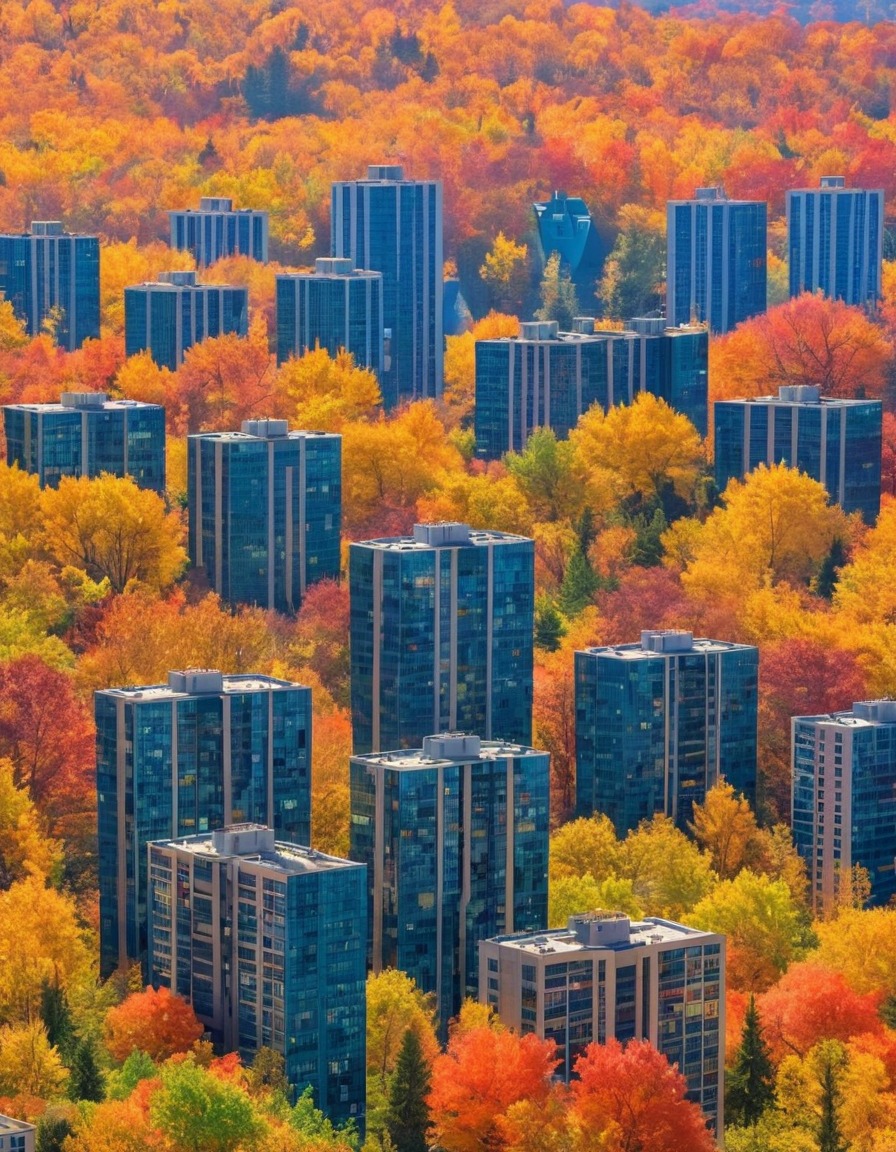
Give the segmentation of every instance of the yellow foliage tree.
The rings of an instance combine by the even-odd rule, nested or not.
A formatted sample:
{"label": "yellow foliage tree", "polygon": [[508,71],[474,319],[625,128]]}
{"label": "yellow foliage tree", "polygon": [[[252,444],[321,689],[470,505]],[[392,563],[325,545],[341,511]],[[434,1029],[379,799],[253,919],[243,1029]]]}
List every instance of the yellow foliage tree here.
{"label": "yellow foliage tree", "polygon": [[737,794],[732,786],[725,781],[720,781],[707,792],[704,802],[694,806],[693,822],[690,827],[698,842],[710,855],[714,869],[722,879],[731,879],[746,863],[758,833],[756,819],[747,800]]}
{"label": "yellow foliage tree", "polygon": [[368,369],[356,367],[353,355],[342,348],[334,358],[324,349],[316,348],[297,358],[290,358],[278,371],[275,383],[276,408],[294,427],[335,432],[341,431],[346,422],[372,420],[381,408],[382,398],[375,374]]}
{"label": "yellow foliage tree", "polygon": [[494,299],[500,308],[506,310],[518,303],[520,296],[525,290],[528,278],[528,248],[499,232],[479,271],[480,276],[489,288]]}
{"label": "yellow foliage tree", "polygon": [[491,311],[468,331],[456,336],[447,336],[444,360],[444,386],[443,399],[456,422],[467,421],[472,416],[475,391],[475,358],[477,341],[517,336],[519,332],[519,322],[516,316]]}
{"label": "yellow foliage tree", "polygon": [[17,573],[35,550],[34,538],[42,523],[40,486],[37,476],[21,471],[17,465],[10,467],[4,462],[0,462],[0,579],[11,577]]}
{"label": "yellow foliage tree", "polygon": [[5,888],[30,876],[44,882],[58,877],[62,861],[61,843],[46,836],[34,804],[26,790],[15,786],[13,764],[4,757],[0,762],[0,888]]}
{"label": "yellow foliage tree", "polygon": [[182,545],[183,527],[178,517],[166,511],[163,501],[153,492],[138,487],[133,480],[104,474],[97,478],[63,478],[57,489],[46,488],[40,495],[44,524],[42,538],[47,552],[61,567],[72,566],[83,570],[94,580],[108,579],[113,590],[121,593],[131,581],[137,581],[157,590],[170,586],[180,573],[186,561],[186,553]]}
{"label": "yellow foliage tree", "polygon": [[896,565],[896,500],[883,504],[877,523],[865,536],[849,563],[840,569],[834,596],[834,604],[856,622],[866,624],[877,623],[896,624],[896,581],[892,578]]}
{"label": "yellow foliage tree", "polygon": [[46,1099],[56,1096],[64,1087],[68,1076],[57,1049],[49,1044],[45,1026],[37,1019],[0,1028],[0,1095],[12,1095],[19,1094]]}

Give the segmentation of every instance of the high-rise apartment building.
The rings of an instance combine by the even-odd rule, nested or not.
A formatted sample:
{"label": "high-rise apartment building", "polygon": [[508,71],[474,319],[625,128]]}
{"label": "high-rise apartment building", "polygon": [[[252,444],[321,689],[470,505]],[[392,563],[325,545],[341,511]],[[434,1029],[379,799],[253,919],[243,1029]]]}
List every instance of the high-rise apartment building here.
{"label": "high-rise apartment building", "polygon": [[381,273],[353,269],[351,259],[318,258],[313,273],[277,275],[276,282],[277,361],[280,365],[292,356],[299,356],[319,346],[335,357],[341,348],[351,353],[357,366],[370,369],[381,377],[384,369],[383,314],[383,278]]}
{"label": "high-rise apartment building", "polygon": [[687,1078],[688,1098],[700,1105],[713,1132],[723,1132],[725,1005],[725,937],[656,918],[633,922],[622,913],[595,912],[570,917],[567,929],[504,936],[482,942],[479,949],[479,1001],[494,1006],[505,1025],[522,1035],[532,1033],[557,1044],[558,1074],[568,1083],[577,1059],[589,1044],[644,1039],[658,1049]]}
{"label": "high-rise apartment building", "polygon": [[881,401],[822,398],[816,386],[780,386],[778,395],[731,401],[719,401],[714,405],[715,479],[721,492],[732,478],[740,479],[760,465],[785,464],[799,469],[826,487],[832,501],[839,503],[846,512],[860,511],[867,523],[874,523],[879,513],[881,484],[882,408]]}
{"label": "high-rise apartment building", "polygon": [[728,199],[721,188],[698,188],[694,200],[669,201],[667,208],[667,320],[673,326],[694,321],[707,323],[715,334],[729,331],[742,321],[765,311],[767,290],[767,205],[763,202]]}
{"label": "high-rise apartment building", "polygon": [[148,349],[156,364],[172,371],[179,367],[187,350],[204,339],[232,333],[245,337],[248,330],[248,292],[246,288],[215,284],[198,284],[194,271],[172,271],[160,273],[158,281],[125,288],[125,350],[128,357]]}
{"label": "high-rise apartment building", "polygon": [[99,237],[65,233],[61,223],[56,221],[34,221],[30,233],[0,235],[0,294],[10,301],[17,316],[24,323],[29,336],[38,335],[46,322],[51,323],[57,345],[69,350],[79,348],[84,340],[100,338],[99,275]]}
{"label": "high-rise apartment building", "polygon": [[573,332],[560,332],[557,322],[524,322],[517,337],[476,341],[475,350],[475,427],[477,456],[495,460],[508,451],[521,451],[535,428],[549,427],[561,438],[566,438],[584,412],[597,403],[606,411],[614,405],[632,403],[640,392],[650,392],[693,421],[701,435],[706,435],[708,395],[708,332],[701,324],[667,330],[664,319],[631,319],[625,331],[596,331],[593,317],[575,318]]}
{"label": "high-rise apartment building", "polygon": [[525,745],[531,743],[532,715],[534,588],[534,541],[506,533],[473,530],[463,523],[415,524],[413,536],[352,543],[349,560],[350,608],[351,696],[354,752],[363,753],[420,746],[431,732],[464,730],[489,739],[506,740]]}
{"label": "high-rise apartment building", "polygon": [[842,176],[821,177],[820,188],[788,191],[786,195],[790,296],[821,290],[825,296],[861,306],[874,304],[881,296],[884,219],[884,190],[847,189]]}
{"label": "high-rise apartment building", "polygon": [[267,211],[251,209],[234,210],[231,198],[201,197],[199,210],[189,209],[169,211],[171,249],[190,251],[199,267],[206,267],[225,257],[237,255],[247,256],[257,261],[266,263],[268,259],[269,215]]}
{"label": "high-rise apartment building", "polygon": [[656,813],[665,813],[684,829],[692,818],[693,804],[702,803],[708,790],[722,778],[756,806],[758,650],[750,645],[694,638],[690,632],[644,632],[639,643],[589,648],[575,653],[576,739],[576,815],[587,817],[599,812],[608,815],[620,837]]}
{"label": "high-rise apartment building", "polygon": [[105,393],[62,393],[59,403],[6,405],[3,410],[8,463],[37,476],[42,486],[56,487],[62,477],[96,477],[103,473],[132,478],[139,486],[163,494],[165,489],[165,412],[163,406],[130,400],[110,400]]}
{"label": "high-rise apartment building", "polygon": [[391,409],[404,400],[441,397],[443,385],[443,231],[442,187],[441,182],[405,180],[401,165],[371,165],[366,180],[335,182],[332,187],[332,211],[331,222],[332,256],[349,259],[353,267],[383,273],[383,323],[385,334],[385,362],[381,383],[385,406]]}
{"label": "high-rise apartment building", "polygon": [[253,822],[273,827],[278,837],[292,843],[310,843],[311,691],[302,685],[262,675],[225,675],[208,669],[169,673],[168,684],[104,690],[96,693],[101,973],[105,976],[131,961],[145,961],[147,945],[147,842],[212,831],[234,823]]}
{"label": "high-rise apartment building", "polygon": [[372,971],[393,967],[405,971],[425,993],[434,993],[442,1032],[467,996],[476,997],[478,984],[477,944],[495,934],[543,929],[547,922],[550,755],[525,747],[456,733],[424,738],[422,749],[354,756],[351,761],[351,821],[350,858],[367,863]]}
{"label": "high-rise apartment building", "polygon": [[340,567],[341,494],[341,435],[319,432],[289,431],[286,420],[251,420],[242,422],[242,432],[206,432],[188,437],[189,552],[192,565],[205,570],[211,587],[227,602],[252,604],[282,612],[296,612],[308,586],[323,578],[338,578]]}
{"label": "high-rise apartment building", "polygon": [[316,1103],[336,1125],[352,1119],[363,1128],[366,1084],[365,1054],[367,914],[366,868],[358,864],[275,839],[274,831],[252,823],[149,844],[149,968],[152,985],[167,987],[190,1002],[215,1043],[226,1052],[238,1051],[248,1065],[262,1045],[284,1056],[286,1076],[298,1095],[311,1084]]}
{"label": "high-rise apartment building", "polygon": [[792,721],[793,786],[792,821],[794,841],[807,866],[813,906],[819,915],[827,914],[850,889],[852,867],[859,865],[869,873],[872,903],[881,906],[890,904],[896,892],[896,700],[877,700],[853,704],[853,709],[824,715],[795,717]]}

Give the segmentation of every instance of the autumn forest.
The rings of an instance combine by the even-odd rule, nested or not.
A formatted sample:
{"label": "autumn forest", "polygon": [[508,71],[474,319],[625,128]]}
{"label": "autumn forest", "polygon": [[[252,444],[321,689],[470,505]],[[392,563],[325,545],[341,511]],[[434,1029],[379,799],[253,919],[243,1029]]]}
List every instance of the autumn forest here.
{"label": "autumn forest", "polygon": [[[790,837],[790,718],[896,695],[896,34],[896,23],[798,23],[786,15],[653,15],[622,0],[616,10],[560,0],[382,0],[5,0],[0,9],[0,232],[21,232],[40,219],[101,237],[101,337],[70,353],[55,346],[53,326],[32,338],[0,299],[0,403],[55,401],[64,390],[164,403],[168,422],[167,499],[110,476],[41,489],[36,478],[0,464],[0,1112],[38,1122],[38,1152],[347,1151],[363,1143],[356,1130],[334,1128],[306,1093],[293,1105],[275,1055],[264,1048],[251,1068],[212,1051],[191,1008],[127,970],[99,982],[93,690],[162,681],[172,667],[270,673],[313,687],[312,841],[317,850],[345,856],[349,848],[349,600],[345,581],[314,584],[296,617],[223,604],[186,562],[186,435],[268,416],[343,435],[343,562],[349,541],[407,533],[416,521],[449,520],[533,537],[536,557],[534,741],[551,754],[550,925],[596,907],[675,920],[727,935],[728,1149],[732,1152],[891,1152],[896,1146],[896,910],[868,908],[868,877],[854,868],[833,904],[813,917],[806,873]],[[730,196],[769,202],[768,312],[709,342],[709,401],[766,395],[784,384],[818,384],[825,396],[883,399],[883,502],[876,526],[831,504],[821,484],[786,466],[763,467],[719,493],[712,480],[711,440],[650,394],[607,413],[592,407],[566,441],[543,429],[498,463],[476,459],[472,426],[475,340],[508,335],[552,301],[537,250],[532,204],[560,188],[587,201],[607,256],[603,275],[576,307],[608,329],[663,302],[666,202],[720,184]],[[431,1003],[399,971],[369,978],[367,1152],[417,1152],[412,1106],[423,1109],[432,1142],[447,1152],[686,1152],[715,1146],[679,1077],[646,1042],[592,1047],[570,1089],[551,1083],[552,1045],[508,1031],[484,1006],[468,1003],[440,1048]],[[757,645],[760,655],[757,811],[722,783],[696,809],[689,835],[659,816],[619,839],[605,816],[575,821],[574,650],[668,628]],[[375,375],[321,349],[276,366],[274,278],[330,252],[330,182],[357,178],[378,161],[444,184],[446,275],[457,278],[471,315],[465,332],[446,338],[444,397],[384,412]],[[270,211],[270,264],[230,256],[199,276],[249,288],[250,330],[194,345],[176,372],[124,352],[124,288],[193,262],[168,246],[168,209],[196,206],[201,195]],[[873,313],[816,295],[788,298],[784,193],[834,173],[887,196],[882,301]]]}

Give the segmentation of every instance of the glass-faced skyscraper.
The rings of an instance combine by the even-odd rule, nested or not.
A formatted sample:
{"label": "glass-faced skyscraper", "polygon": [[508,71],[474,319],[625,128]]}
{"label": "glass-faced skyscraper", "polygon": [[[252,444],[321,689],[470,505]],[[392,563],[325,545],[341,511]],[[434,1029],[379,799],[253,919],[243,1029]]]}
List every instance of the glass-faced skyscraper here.
{"label": "glass-faced skyscraper", "polygon": [[589,1044],[615,1039],[624,1044],[633,1039],[646,1039],[687,1077],[688,1099],[700,1105],[714,1133],[724,1130],[725,937],[654,917],[634,922],[621,913],[603,911],[570,916],[567,928],[499,937],[480,944],[479,1000],[494,1007],[504,1024],[521,1035],[533,1034],[556,1043],[559,1063],[555,1074],[568,1083],[576,1061]]}
{"label": "glass-faced skyscraper", "polygon": [[11,302],[17,316],[24,323],[29,336],[39,335],[44,323],[56,311],[55,339],[60,346],[69,350],[79,348],[85,339],[100,337],[99,272],[99,237],[64,233],[62,223],[55,221],[34,221],[30,233],[15,235],[0,235],[0,294]]}
{"label": "glass-faced skyscraper", "polygon": [[884,220],[884,190],[846,189],[843,176],[821,177],[820,189],[789,190],[786,195],[790,296],[821,290],[825,296],[842,300],[849,304],[862,306],[872,304],[881,297]]}
{"label": "glass-faced skyscraper", "polygon": [[371,369],[381,378],[383,369],[383,278],[380,273],[353,269],[350,259],[318,258],[313,273],[278,275],[276,279],[277,359],[280,365],[292,356],[298,357],[319,346],[334,356],[343,348],[352,353],[356,366]]}
{"label": "glass-faced skyscraper", "polygon": [[234,210],[231,198],[201,197],[199,210],[187,209],[169,211],[170,229],[170,245],[172,249],[190,251],[199,267],[206,267],[225,257],[237,255],[247,256],[257,261],[267,263],[268,257],[269,218],[267,211],[251,209]]}
{"label": "glass-faced skyscraper", "polygon": [[352,1119],[363,1129],[366,1081],[365,1050],[367,918],[366,868],[358,864],[276,839],[273,830],[250,823],[149,844],[149,975],[154,987],[164,986],[188,1000],[223,1052],[239,1052],[247,1066],[262,1045],[284,1056],[286,1076],[297,1095],[311,1084],[316,1103],[336,1125]]}
{"label": "glass-faced skyscraper", "polygon": [[463,523],[416,524],[413,536],[352,543],[349,562],[350,604],[351,694],[354,752],[363,753],[419,746],[432,731],[466,731],[487,738],[530,744],[532,723],[534,580],[534,545],[531,539],[504,533],[472,530]]}
{"label": "glass-faced skyscraper", "polygon": [[793,769],[792,824],[795,846],[807,865],[813,909],[824,916],[847,891],[852,866],[859,865],[868,871],[871,884],[871,902],[878,907],[892,903],[896,889],[896,700],[880,700],[855,703],[851,710],[822,715],[792,718],[792,761]]}
{"label": "glass-faced skyscraper", "polygon": [[718,402],[714,405],[715,479],[721,492],[732,478],[740,479],[760,465],[784,464],[798,469],[827,487],[831,500],[840,504],[846,512],[860,511],[867,524],[876,522],[880,507],[881,471],[882,402],[821,397],[817,386],[781,386],[778,395]]}
{"label": "glass-faced skyscraper", "polygon": [[725,333],[742,321],[767,310],[767,206],[764,202],[729,200],[721,188],[698,188],[694,200],[668,202],[667,210],[667,322],[673,326],[694,321],[707,323],[714,333]]}
{"label": "glass-faced skyscraper", "polygon": [[685,830],[695,804],[702,803],[708,790],[723,777],[756,807],[758,650],[749,645],[694,638],[687,632],[644,632],[640,643],[590,648],[575,653],[576,741],[576,816],[608,815],[620,837],[656,813],[666,814]]}
{"label": "glass-faced skyscraper", "polygon": [[147,843],[151,840],[176,838],[247,821],[268,824],[282,839],[307,845],[310,836],[311,689],[298,684],[261,675],[224,675],[213,670],[170,672],[167,684],[96,692],[101,972],[105,976],[130,961],[145,961],[147,944]]}
{"label": "glass-faced skyscraper", "polygon": [[353,267],[383,273],[383,324],[385,332],[385,357],[381,386],[385,405],[389,409],[406,400],[441,396],[443,385],[443,235],[442,186],[440,182],[405,180],[401,165],[371,165],[366,180],[335,182],[332,187],[331,239],[333,256],[350,259]]}
{"label": "glass-faced skyscraper", "polygon": [[209,337],[216,337],[231,333],[244,337],[248,330],[248,292],[246,288],[215,284],[197,284],[195,271],[172,271],[160,273],[158,281],[125,288],[125,350],[128,357],[148,349],[156,364],[174,371],[179,367],[187,350],[193,345]]}
{"label": "glass-faced skyscraper", "polygon": [[544,929],[547,921],[550,755],[527,747],[459,734],[426,737],[420,749],[354,756],[351,761],[351,858],[366,863],[370,909],[371,962],[374,973],[393,966],[409,974],[421,990],[434,993],[443,1032],[466,996],[476,997],[478,986],[477,943],[498,933]]}
{"label": "glass-faced skyscraper", "polygon": [[192,565],[205,569],[212,588],[227,602],[251,604],[283,612],[297,611],[308,586],[323,578],[338,578],[340,566],[341,500],[341,436],[333,433],[289,431],[286,420],[244,420],[241,432],[209,432],[188,437],[189,552]]}
{"label": "glass-faced skyscraper", "polygon": [[56,487],[62,477],[96,477],[103,473],[132,478],[139,486],[163,494],[165,490],[165,414],[163,406],[130,400],[110,400],[105,393],[63,393],[58,404],[16,404],[3,407],[8,463],[37,476],[42,486]]}

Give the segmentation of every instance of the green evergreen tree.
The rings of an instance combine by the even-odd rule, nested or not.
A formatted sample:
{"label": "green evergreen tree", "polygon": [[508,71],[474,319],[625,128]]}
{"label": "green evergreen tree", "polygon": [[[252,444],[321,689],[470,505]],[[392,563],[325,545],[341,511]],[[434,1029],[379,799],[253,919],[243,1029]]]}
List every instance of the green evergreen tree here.
{"label": "green evergreen tree", "polygon": [[257,1051],[251,1067],[247,1072],[247,1083],[250,1094],[254,1096],[280,1092],[288,1101],[292,1099],[292,1089],[285,1072],[285,1061],[283,1055],[263,1045]]}
{"label": "green evergreen tree", "polygon": [[99,1102],[104,1099],[104,1079],[97,1060],[93,1044],[88,1040],[81,1040],[76,1045],[70,1068],[70,1077],[68,1085],[68,1095],[71,1100]]}
{"label": "green evergreen tree", "polygon": [[58,1108],[49,1109],[37,1122],[35,1138],[35,1152],[62,1152],[63,1143],[73,1132],[73,1128],[68,1118]]}
{"label": "green evergreen tree", "polygon": [[535,311],[536,319],[546,321],[557,321],[561,331],[571,331],[573,319],[579,314],[580,309],[574,285],[568,273],[562,270],[559,253],[553,252],[547,260],[541,282],[540,289],[541,307]]}
{"label": "green evergreen tree", "polygon": [[411,1027],[405,1034],[390,1085],[389,1102],[386,1120],[386,1127],[396,1152],[426,1152],[428,1146],[427,1133],[430,1123],[430,1113],[426,1098],[430,1090],[431,1070],[425,1059],[418,1033]]}
{"label": "green evergreen tree", "polygon": [[833,596],[840,569],[846,564],[848,559],[844,545],[840,539],[836,538],[832,543],[830,550],[822,563],[815,581],[815,589],[818,595],[830,600]]}
{"label": "green evergreen tree", "polygon": [[598,285],[597,295],[602,304],[605,316],[618,320],[624,320],[649,314],[663,307],[663,281],[665,277],[666,249],[665,230],[660,231],[648,223],[643,209],[626,206],[628,211],[623,210],[623,225],[604,266],[604,274]]}
{"label": "green evergreen tree", "polygon": [[599,578],[594,572],[586,555],[578,545],[573,552],[568,562],[559,594],[559,605],[562,612],[568,617],[574,617],[591,603],[595,592],[600,585]]}
{"label": "green evergreen tree", "polygon": [[838,1110],[842,1097],[839,1084],[841,1071],[846,1062],[846,1055],[842,1045],[835,1041],[827,1041],[818,1046],[819,1078],[821,1090],[821,1112],[818,1133],[819,1152],[847,1152],[848,1146],[842,1136],[838,1114]]}
{"label": "green evergreen tree", "polygon": [[775,1074],[768,1046],[763,1035],[755,1000],[751,995],[744,1022],[741,1043],[726,1085],[725,1104],[727,1122],[733,1125],[748,1126],[754,1125],[775,1100]]}
{"label": "green evergreen tree", "polygon": [[41,1018],[46,1029],[49,1043],[57,1048],[64,1063],[69,1064],[73,1057],[76,1046],[76,1039],[70,1010],[64,990],[58,984],[47,982],[43,985],[41,997]]}
{"label": "green evergreen tree", "polygon": [[553,599],[546,594],[538,594],[535,603],[534,642],[536,646],[546,651],[553,652],[559,648],[561,640],[566,632],[566,627]]}

